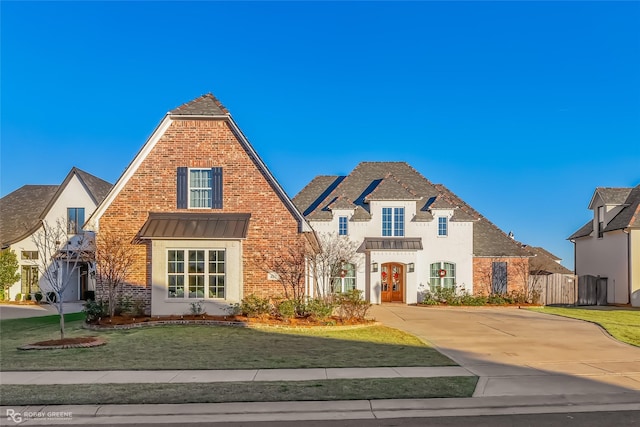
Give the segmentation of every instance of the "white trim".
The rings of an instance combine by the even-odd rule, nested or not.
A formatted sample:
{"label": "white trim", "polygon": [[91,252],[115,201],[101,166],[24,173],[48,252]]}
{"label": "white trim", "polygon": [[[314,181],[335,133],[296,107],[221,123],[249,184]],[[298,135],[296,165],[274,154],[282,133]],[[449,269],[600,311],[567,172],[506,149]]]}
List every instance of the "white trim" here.
{"label": "white trim", "polygon": [[153,132],[128,166],[102,202],[95,210],[87,221],[87,229],[94,231],[99,231],[99,221],[101,217],[110,205],[115,199],[146,158],[169,127],[173,121],[168,114],[167,114]]}

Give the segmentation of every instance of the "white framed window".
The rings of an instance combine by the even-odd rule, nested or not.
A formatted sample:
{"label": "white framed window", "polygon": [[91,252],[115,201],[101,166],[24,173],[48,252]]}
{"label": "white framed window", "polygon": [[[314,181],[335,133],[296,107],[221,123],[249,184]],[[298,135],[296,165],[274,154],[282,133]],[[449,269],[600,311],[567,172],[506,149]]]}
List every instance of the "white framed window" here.
{"label": "white framed window", "polygon": [[456,267],[455,263],[442,261],[433,263],[430,266],[430,273],[429,284],[432,291],[438,287],[443,288],[454,289],[456,282]]}
{"label": "white framed window", "polygon": [[189,193],[189,208],[212,208],[212,169],[208,169],[189,169],[189,179],[188,183]]}
{"label": "white framed window", "polygon": [[438,236],[441,237],[446,237],[448,234],[448,218],[446,217],[438,217]]}
{"label": "white framed window", "polygon": [[348,218],[345,216],[340,216],[339,219],[339,233],[337,234],[344,236],[348,235]]}
{"label": "white framed window", "polygon": [[168,298],[174,299],[225,299],[225,291],[226,254],[224,249],[170,249],[167,254],[167,272]]}
{"label": "white framed window", "polygon": [[337,268],[336,269],[336,276],[332,278],[331,282],[332,286],[333,293],[342,293],[347,292],[351,290],[356,289],[356,274],[355,265],[350,263],[346,263]]}
{"label": "white framed window", "polygon": [[382,207],[382,236],[397,236],[401,237],[404,236],[404,208],[402,207],[393,208],[389,207]]}

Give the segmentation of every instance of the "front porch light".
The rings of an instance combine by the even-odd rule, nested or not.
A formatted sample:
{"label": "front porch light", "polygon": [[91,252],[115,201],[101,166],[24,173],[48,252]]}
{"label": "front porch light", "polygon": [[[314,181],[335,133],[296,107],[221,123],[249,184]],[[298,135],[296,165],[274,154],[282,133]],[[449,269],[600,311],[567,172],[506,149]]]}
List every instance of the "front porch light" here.
{"label": "front porch light", "polygon": [[378,272],[378,263],[376,262],[372,262],[371,267],[372,265],[372,272]]}
{"label": "front porch light", "polygon": [[408,266],[408,272],[414,272],[415,270],[415,264],[413,263],[409,263]]}

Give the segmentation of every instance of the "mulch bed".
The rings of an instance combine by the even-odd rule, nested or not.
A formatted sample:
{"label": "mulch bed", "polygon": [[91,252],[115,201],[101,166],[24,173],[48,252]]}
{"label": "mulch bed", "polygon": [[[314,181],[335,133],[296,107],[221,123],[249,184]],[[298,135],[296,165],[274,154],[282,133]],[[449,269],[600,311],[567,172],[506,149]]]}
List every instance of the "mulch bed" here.
{"label": "mulch bed", "polygon": [[338,327],[356,327],[367,326],[377,324],[372,320],[343,319],[336,317],[320,320],[309,318],[297,318],[283,319],[272,317],[250,317],[235,315],[220,316],[204,314],[205,315],[183,315],[134,317],[130,316],[115,316],[111,318],[102,318],[97,322],[84,325],[89,329],[97,330],[104,329],[125,329],[145,326],[179,324],[220,325],[225,326],[258,327],[264,326],[296,328],[317,327],[333,328]]}
{"label": "mulch bed", "polygon": [[103,345],[107,342],[101,338],[90,336],[84,337],[77,337],[43,341],[38,342],[19,347],[20,350],[35,350],[56,349],[79,348],[83,348],[94,347]]}

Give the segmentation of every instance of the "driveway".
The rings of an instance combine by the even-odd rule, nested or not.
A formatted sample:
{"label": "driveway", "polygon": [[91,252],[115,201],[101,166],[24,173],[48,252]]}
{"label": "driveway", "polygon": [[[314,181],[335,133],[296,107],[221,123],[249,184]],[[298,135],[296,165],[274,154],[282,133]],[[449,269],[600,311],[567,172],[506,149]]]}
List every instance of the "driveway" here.
{"label": "driveway", "polygon": [[[38,317],[59,314],[54,306],[48,304],[36,305],[24,305],[0,304],[0,320],[35,317]],[[64,304],[64,313],[74,313],[82,311],[83,306],[83,302],[68,302]]]}
{"label": "driveway", "polygon": [[371,315],[384,324],[413,334],[434,345],[437,349],[480,378],[474,396],[601,394],[624,393],[640,393],[640,348],[619,342],[612,338],[598,326],[591,323],[514,308],[488,308],[484,307],[456,308],[441,308],[386,304],[372,307]]}

